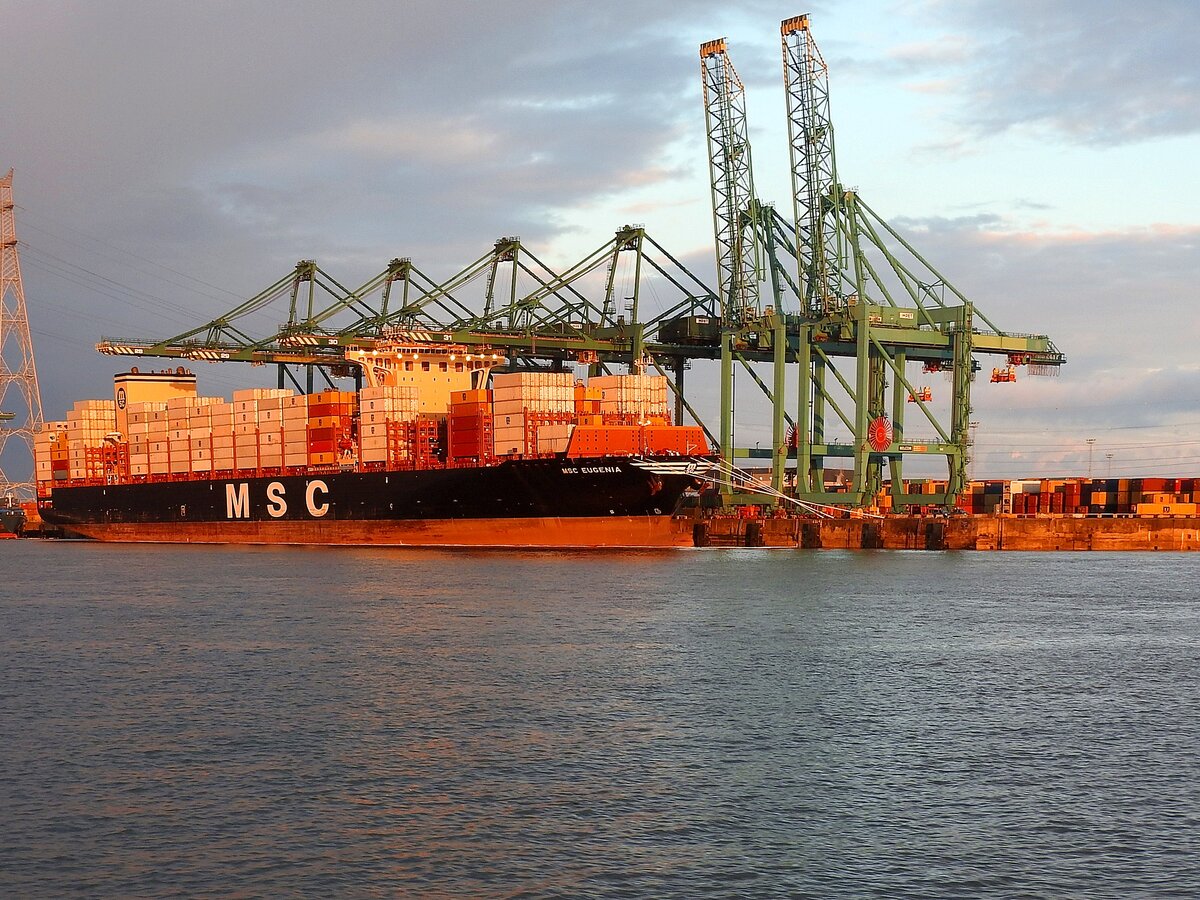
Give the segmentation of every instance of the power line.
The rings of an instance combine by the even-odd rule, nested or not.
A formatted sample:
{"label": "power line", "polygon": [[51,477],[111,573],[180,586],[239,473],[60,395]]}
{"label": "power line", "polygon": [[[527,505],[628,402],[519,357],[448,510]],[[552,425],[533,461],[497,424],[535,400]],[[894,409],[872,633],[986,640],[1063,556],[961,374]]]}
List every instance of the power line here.
{"label": "power line", "polygon": [[115,293],[75,275],[68,270],[64,271],[39,259],[27,257],[26,262],[27,266],[34,269],[95,293],[101,296],[119,303],[128,303],[138,307],[153,315],[158,316],[178,326],[179,320],[165,312],[151,307],[128,296]]}
{"label": "power line", "polygon": [[[1088,435],[1117,430],[1187,428],[1200,427],[1200,422],[1188,422],[1186,423],[1165,423],[1138,425],[1086,426]],[[1010,437],[1025,435],[1042,436],[1055,433],[1076,435],[1080,434],[1081,426],[1073,425],[1057,429],[1048,427],[1035,430],[1011,430],[999,431],[988,429],[991,436]]]}
{"label": "power line", "polygon": [[[56,221],[59,226],[67,229],[95,243],[185,278],[233,297],[241,299],[241,295],[227,289],[168,266],[162,264],[152,259],[138,255],[126,249],[102,240],[42,212],[33,213],[35,218],[40,217]],[[189,286],[185,286],[159,275],[134,269],[149,275],[207,296],[212,296]],[[31,223],[30,227],[69,243],[73,243],[69,239]],[[21,206],[17,206],[26,214],[30,214],[31,211]],[[87,252],[95,253],[97,251],[91,250]],[[82,246],[77,243],[73,246]]]}
{"label": "power line", "polygon": [[[1087,452],[1085,448],[1073,447],[1056,447],[1048,445],[1044,447],[1039,447],[1027,445],[1021,445],[1014,447],[1010,447],[978,451],[975,455],[989,457],[1003,457],[1014,452],[1020,452],[1032,455],[1060,455],[1081,456]],[[1102,450],[1109,451],[1143,450],[1147,449],[1194,446],[1200,444],[1200,440],[1192,441],[1178,441],[1154,443],[1119,445],[1100,445]]]}
{"label": "power line", "polygon": [[163,298],[145,291],[135,288],[79,265],[40,248],[32,246],[26,241],[20,241],[22,247],[38,256],[47,257],[59,264],[105,282],[132,295],[138,296],[167,308],[176,310],[190,316],[194,315],[194,310],[171,302]]}

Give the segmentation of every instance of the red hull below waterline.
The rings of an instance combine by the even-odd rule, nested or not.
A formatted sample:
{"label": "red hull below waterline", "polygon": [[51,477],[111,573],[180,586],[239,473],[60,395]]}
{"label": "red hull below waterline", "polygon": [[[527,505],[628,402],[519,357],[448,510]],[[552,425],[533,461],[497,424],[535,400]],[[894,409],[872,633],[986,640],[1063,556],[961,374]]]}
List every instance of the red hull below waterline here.
{"label": "red hull below waterline", "polygon": [[74,534],[98,541],[121,542],[318,545],[420,547],[463,547],[512,549],[593,548],[661,548],[693,546],[692,520],[659,516],[614,516],[575,518],[522,518],[403,521],[258,521],[207,523],[90,523],[69,526]]}

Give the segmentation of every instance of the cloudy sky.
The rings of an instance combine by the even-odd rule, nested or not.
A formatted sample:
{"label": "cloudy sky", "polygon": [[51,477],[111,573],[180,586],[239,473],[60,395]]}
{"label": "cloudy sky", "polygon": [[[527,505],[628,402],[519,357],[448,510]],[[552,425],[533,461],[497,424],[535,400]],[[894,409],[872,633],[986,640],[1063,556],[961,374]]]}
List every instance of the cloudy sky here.
{"label": "cloudy sky", "polygon": [[[767,0],[587,3],[522,0],[500,5],[459,0],[338,3],[0,0],[0,168],[13,167],[24,278],[47,418],[61,417],[77,397],[104,395],[117,364],[91,350],[99,336],[165,337],[206,321],[312,258],[346,286],[363,283],[395,256],[409,256],[431,277],[444,278],[487,251],[497,236],[516,234],[547,263],[561,270],[635,221],[706,281],[715,281],[697,46],[724,35],[746,88],[759,194],[790,209],[778,20],[807,11],[829,66],[840,175],[1003,329],[1049,334],[1070,359],[1060,378],[1025,378],[1010,386],[976,382],[977,477],[1085,472],[1090,437],[1096,476],[1200,473],[1200,319],[1196,314],[1200,277],[1200,19],[1191,0],[1057,2],[961,0],[813,2],[806,8]],[[226,366],[199,369],[204,392],[226,394],[254,373]],[[749,400],[739,405],[739,443],[769,440],[769,428]]]}

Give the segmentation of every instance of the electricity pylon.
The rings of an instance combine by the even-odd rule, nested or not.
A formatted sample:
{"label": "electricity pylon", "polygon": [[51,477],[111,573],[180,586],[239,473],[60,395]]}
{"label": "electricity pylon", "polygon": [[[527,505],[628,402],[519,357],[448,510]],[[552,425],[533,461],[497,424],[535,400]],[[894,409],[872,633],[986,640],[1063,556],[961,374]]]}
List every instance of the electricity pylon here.
{"label": "electricity pylon", "polygon": [[[0,182],[0,407],[13,414],[11,422],[0,426],[0,495],[10,494],[30,499],[34,496],[33,463],[34,436],[44,421],[18,255],[12,188],[14,172],[10,169]],[[13,477],[6,472],[23,473],[28,470],[29,478]]]}

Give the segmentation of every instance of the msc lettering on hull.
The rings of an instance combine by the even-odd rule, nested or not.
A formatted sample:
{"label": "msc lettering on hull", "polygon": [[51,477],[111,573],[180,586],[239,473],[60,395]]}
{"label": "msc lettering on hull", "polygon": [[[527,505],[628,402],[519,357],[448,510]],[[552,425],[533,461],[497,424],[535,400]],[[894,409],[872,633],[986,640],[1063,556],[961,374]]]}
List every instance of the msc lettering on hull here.
{"label": "msc lettering on hull", "polygon": [[[226,484],[226,519],[247,519],[251,518],[250,487],[248,481],[238,484],[230,483]],[[307,482],[304,496],[306,511],[313,518],[323,517],[329,512],[330,506],[326,499],[329,492],[327,484],[322,480],[317,479]],[[280,518],[287,514],[286,486],[281,482],[273,481],[266,486],[265,495],[267,513],[273,518]]]}

